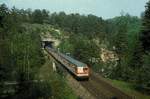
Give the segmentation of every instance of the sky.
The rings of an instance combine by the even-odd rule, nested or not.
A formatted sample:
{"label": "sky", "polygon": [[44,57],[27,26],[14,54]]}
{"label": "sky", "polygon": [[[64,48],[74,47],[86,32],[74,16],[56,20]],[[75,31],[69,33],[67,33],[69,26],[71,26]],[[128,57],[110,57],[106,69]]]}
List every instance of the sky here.
{"label": "sky", "polygon": [[119,16],[121,12],[128,13],[131,15],[140,17],[141,13],[145,10],[145,5],[148,0],[0,0],[0,4],[4,3],[10,8],[14,6],[17,8],[22,9],[22,8],[25,9],[29,8],[34,9],[46,9],[50,11],[51,13],[54,12],[58,12],[63,11],[67,13],[67,14],[72,13],[76,13],[85,14],[83,15],[92,14],[101,17],[105,19],[112,18],[116,16]]}

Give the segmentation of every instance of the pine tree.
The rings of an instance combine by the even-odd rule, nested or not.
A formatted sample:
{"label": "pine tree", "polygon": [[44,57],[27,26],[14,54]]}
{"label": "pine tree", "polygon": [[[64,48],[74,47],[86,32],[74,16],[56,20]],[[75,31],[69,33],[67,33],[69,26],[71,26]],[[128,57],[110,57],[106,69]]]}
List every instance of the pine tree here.
{"label": "pine tree", "polygon": [[150,51],[150,1],[146,4],[145,8],[145,12],[143,17],[142,30],[141,38],[142,44],[144,48],[145,51]]}
{"label": "pine tree", "polygon": [[146,5],[145,8],[145,14],[144,12],[142,23],[143,21],[142,25],[142,29],[141,32],[142,32],[140,36],[143,48],[144,48],[145,54],[144,56],[143,54],[143,64],[141,69],[139,70],[141,70],[139,74],[139,83],[143,83],[141,84],[149,86],[150,82],[150,75],[149,77],[150,73],[150,0],[149,0]]}
{"label": "pine tree", "polygon": [[119,78],[123,79],[127,77],[124,77],[128,74],[126,73],[127,69],[126,58],[127,48],[128,50],[127,44],[128,46],[127,37],[127,24],[128,26],[125,16],[120,16],[122,17],[119,17],[116,23],[117,27],[117,30],[114,41],[114,44],[116,48],[116,52],[117,52],[119,58],[118,65],[115,69],[114,67],[114,71],[112,75],[114,75],[114,77],[118,78],[121,79]]}

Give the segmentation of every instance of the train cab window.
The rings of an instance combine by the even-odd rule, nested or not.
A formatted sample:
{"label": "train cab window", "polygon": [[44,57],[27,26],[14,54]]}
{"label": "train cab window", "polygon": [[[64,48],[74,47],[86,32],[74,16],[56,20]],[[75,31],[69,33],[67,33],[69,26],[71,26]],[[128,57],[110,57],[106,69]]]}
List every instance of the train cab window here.
{"label": "train cab window", "polygon": [[83,71],[86,72],[88,71],[88,68],[83,68]]}

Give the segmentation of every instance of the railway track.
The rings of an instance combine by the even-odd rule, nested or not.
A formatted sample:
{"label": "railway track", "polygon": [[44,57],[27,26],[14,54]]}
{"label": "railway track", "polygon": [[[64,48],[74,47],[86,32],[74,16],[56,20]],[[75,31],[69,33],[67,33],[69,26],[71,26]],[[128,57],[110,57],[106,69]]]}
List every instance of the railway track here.
{"label": "railway track", "polygon": [[96,75],[93,71],[92,73],[89,80],[87,81],[80,81],[80,84],[84,87],[97,99],[134,99],[134,98],[128,95],[120,90],[113,86],[102,77],[98,75]]}
{"label": "railway track", "polygon": [[102,89],[100,91],[99,87],[96,87],[95,84],[93,84],[91,80],[89,81],[80,82],[82,86],[86,89],[97,99],[109,99],[109,97],[103,94]]}
{"label": "railway track", "polygon": [[[128,95],[117,88],[113,86],[107,81],[102,77],[101,76],[96,74],[95,72],[91,71],[91,74],[89,80],[78,81],[80,85],[84,87],[94,98],[95,96],[95,99],[134,99],[134,98]],[[71,73],[67,70],[65,69],[67,68],[62,68],[66,70],[64,71],[68,71],[66,72],[71,75]],[[51,56],[50,53],[49,55]],[[63,65],[62,67],[64,67]],[[84,97],[83,99],[85,99]]]}
{"label": "railway track", "polygon": [[[110,84],[109,82],[105,81],[105,79],[99,75],[95,74],[97,73],[92,72],[90,76],[89,80],[85,80],[81,81],[76,80],[79,84],[85,88],[95,99],[134,99],[134,98],[128,95],[115,87]],[[65,73],[70,75],[70,78],[71,76],[74,80],[75,79],[71,73],[67,70],[64,67],[63,69],[65,70],[63,70]],[[87,98],[83,98],[81,99],[85,99]]]}

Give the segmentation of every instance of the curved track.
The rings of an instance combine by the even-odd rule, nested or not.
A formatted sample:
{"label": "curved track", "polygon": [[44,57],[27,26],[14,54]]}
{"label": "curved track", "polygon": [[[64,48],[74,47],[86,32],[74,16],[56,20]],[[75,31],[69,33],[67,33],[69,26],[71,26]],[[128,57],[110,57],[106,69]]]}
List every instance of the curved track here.
{"label": "curved track", "polygon": [[96,99],[133,99],[132,97],[121,91],[115,87],[110,84],[109,82],[105,81],[105,79],[100,76],[95,74],[96,73],[92,73],[90,79],[87,81],[80,81],[81,85],[87,89]]}
{"label": "curved track", "polygon": [[[128,95],[117,88],[113,86],[107,81],[102,77],[101,76],[96,74],[95,72],[91,71],[91,73],[90,77],[88,81],[79,81],[80,84],[92,95],[97,99],[134,99],[134,98]],[[65,68],[64,68],[65,70],[67,69]],[[51,56],[50,53],[49,55]]]}

